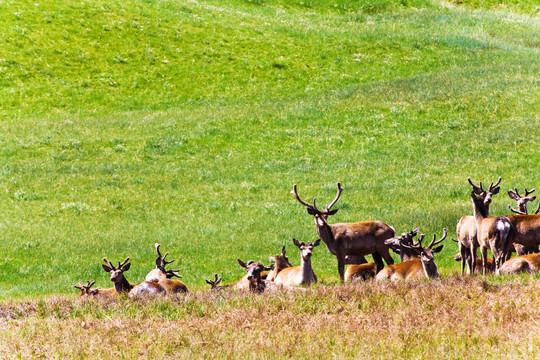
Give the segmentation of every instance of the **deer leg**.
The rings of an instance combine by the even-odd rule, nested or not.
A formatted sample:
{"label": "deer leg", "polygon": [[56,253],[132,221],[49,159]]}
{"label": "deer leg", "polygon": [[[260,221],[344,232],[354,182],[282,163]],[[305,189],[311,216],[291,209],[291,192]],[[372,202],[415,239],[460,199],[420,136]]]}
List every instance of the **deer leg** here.
{"label": "deer leg", "polygon": [[340,278],[340,280],[343,284],[344,280],[344,276],[345,260],[345,256],[342,254],[338,253],[337,255],[338,265],[338,270]]}
{"label": "deer leg", "polygon": [[468,264],[470,272],[471,275],[475,275],[474,274],[476,263],[476,248],[475,246],[471,244],[471,246],[469,249],[470,253],[468,259]]}
{"label": "deer leg", "polygon": [[[460,243],[459,245],[461,257],[461,275],[464,275],[465,271],[465,267],[466,263],[469,264],[469,260],[467,254],[467,248],[466,248]],[[469,268],[469,272],[470,274],[470,270]]]}
{"label": "deer leg", "polygon": [[[377,268],[376,272],[378,273],[379,272],[384,268],[384,264],[382,260],[381,256],[376,250],[372,255],[372,256]],[[393,259],[392,262],[393,264]]]}
{"label": "deer leg", "polygon": [[482,267],[482,271],[484,276],[485,276],[487,267],[487,249],[485,246],[481,246],[481,251]]}

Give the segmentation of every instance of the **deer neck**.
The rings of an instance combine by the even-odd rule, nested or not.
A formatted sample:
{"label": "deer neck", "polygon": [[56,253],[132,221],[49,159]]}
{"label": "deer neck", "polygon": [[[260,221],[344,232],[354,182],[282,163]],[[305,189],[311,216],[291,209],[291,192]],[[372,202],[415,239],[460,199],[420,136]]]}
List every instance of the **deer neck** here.
{"label": "deer neck", "polygon": [[128,293],[133,289],[133,285],[127,281],[127,280],[123,275],[118,281],[114,282],[114,286],[117,293],[120,294],[124,293]]}
{"label": "deer neck", "polygon": [[301,283],[303,284],[308,283],[310,282],[313,275],[313,272],[311,264],[311,257],[306,260],[302,257],[301,259],[301,263],[300,268],[302,275],[302,279]]}
{"label": "deer neck", "polygon": [[478,205],[473,199],[473,206],[474,214],[477,225],[481,223],[484,218],[488,217],[488,212],[485,208],[489,209],[489,205],[486,206],[486,205],[478,203]]}
{"label": "deer neck", "polygon": [[400,254],[401,262],[412,260],[416,258],[419,258],[409,249],[407,249],[403,247],[401,247],[400,250]]}
{"label": "deer neck", "polygon": [[330,252],[335,255],[337,252],[335,245],[335,239],[333,234],[331,225],[329,225],[324,221],[315,217],[315,221],[318,235],[323,241],[326,245]]}
{"label": "deer neck", "polygon": [[427,278],[438,278],[439,276],[438,270],[436,264],[432,261],[428,263],[422,261],[422,265],[424,270],[424,272]]}
{"label": "deer neck", "polygon": [[255,282],[250,282],[249,285],[251,291],[256,292],[263,292],[265,289],[265,284],[260,278]]}

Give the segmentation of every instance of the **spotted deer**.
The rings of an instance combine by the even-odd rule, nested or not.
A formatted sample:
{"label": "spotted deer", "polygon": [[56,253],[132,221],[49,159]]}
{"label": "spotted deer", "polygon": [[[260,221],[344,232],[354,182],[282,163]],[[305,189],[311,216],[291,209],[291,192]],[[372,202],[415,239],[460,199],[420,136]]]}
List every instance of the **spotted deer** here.
{"label": "spotted deer", "polygon": [[114,288],[118,294],[127,294],[131,297],[150,295],[164,294],[165,290],[161,285],[155,282],[144,281],[138,284],[132,284],[125,278],[124,273],[130,269],[129,256],[121,263],[119,262],[117,268],[107,259],[103,257],[103,261],[107,264],[102,264],[103,269],[111,274],[111,280],[114,284]]}
{"label": "spotted deer", "polygon": [[317,278],[312,268],[311,261],[313,248],[319,246],[320,242],[319,238],[315,242],[301,243],[297,240],[293,238],[293,244],[300,249],[301,257],[301,265],[286,268],[280,271],[275,278],[274,282],[281,285],[290,286],[309,285],[317,282]]}
{"label": "spotted deer", "polygon": [[447,231],[445,227],[443,230],[443,236],[438,240],[436,240],[436,234],[434,234],[433,239],[428,247],[423,247],[422,242],[425,236],[424,234],[420,235],[417,242],[412,244],[403,244],[404,247],[413,251],[418,257],[416,258],[393,265],[388,265],[376,275],[375,280],[389,280],[393,281],[400,280],[407,280],[423,278],[437,278],[439,275],[437,267],[434,261],[434,253],[437,253],[441,251],[444,245],[436,246],[442,242],[447,237]]}
{"label": "spotted deer", "polygon": [[339,277],[342,282],[344,281],[345,263],[346,256],[362,257],[371,254],[379,270],[384,268],[383,257],[387,264],[393,264],[394,261],[389,252],[389,247],[384,244],[384,240],[394,237],[395,233],[393,228],[386,224],[380,221],[364,221],[353,223],[344,223],[328,224],[327,220],[329,216],[336,214],[339,209],[331,210],[339,199],[343,190],[339,182],[337,184],[338,190],[335,199],[328,205],[323,210],[319,210],[316,205],[316,199],[310,204],[301,199],[297,192],[296,183],[293,187],[292,193],[300,204],[304,205],[307,209],[308,214],[314,216],[317,232],[319,236],[326,245],[330,252],[337,257]]}

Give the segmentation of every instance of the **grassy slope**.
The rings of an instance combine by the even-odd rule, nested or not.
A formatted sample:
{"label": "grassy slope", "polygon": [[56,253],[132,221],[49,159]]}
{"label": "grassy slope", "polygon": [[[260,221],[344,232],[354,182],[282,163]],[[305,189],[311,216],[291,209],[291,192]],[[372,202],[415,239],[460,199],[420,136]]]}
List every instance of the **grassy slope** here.
{"label": "grassy slope", "polygon": [[[224,2],[158,1],[134,2],[124,1],[0,3],[0,36],[0,204],[0,298],[71,292],[71,283],[94,278],[101,287],[111,284],[99,265],[103,255],[114,261],[130,256],[134,262],[129,279],[141,279],[153,264],[153,245],[156,241],[182,261],[178,267],[189,287],[203,288],[203,278],[220,271],[226,283],[238,278],[243,272],[234,259],[265,259],[287,244],[292,262],[299,263],[290,238],[314,239],[314,222],[288,192],[296,182],[303,198],[318,196],[320,205],[334,198],[336,181],[341,181],[345,188],[335,221],[382,219],[400,232],[416,227],[429,234],[447,226],[453,233],[456,220],[471,212],[466,176],[485,183],[503,177],[503,190],[512,187],[539,186],[537,149],[540,100],[539,21],[534,2],[506,2],[506,7],[467,1],[464,8],[412,0],[398,7],[392,1],[351,2]],[[321,246],[312,262],[323,283],[334,283],[337,278],[335,259]],[[449,241],[438,262],[444,275],[458,270],[452,258],[456,247]],[[493,213],[507,213],[504,191],[492,205]]]}

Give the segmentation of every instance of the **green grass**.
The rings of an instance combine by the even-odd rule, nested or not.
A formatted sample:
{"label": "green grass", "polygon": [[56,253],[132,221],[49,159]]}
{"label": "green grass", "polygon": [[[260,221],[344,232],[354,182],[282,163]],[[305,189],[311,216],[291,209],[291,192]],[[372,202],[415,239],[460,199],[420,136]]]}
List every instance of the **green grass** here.
{"label": "green grass", "polygon": [[[116,262],[130,256],[133,264],[127,279],[139,282],[153,266],[155,241],[181,261],[177,266],[191,290],[205,288],[204,278],[218,272],[228,284],[243,275],[235,258],[265,260],[287,244],[292,263],[300,263],[291,237],[306,241],[316,238],[313,220],[289,193],[295,182],[302,197],[328,203],[335,195],[337,180],[345,187],[334,222],[381,219],[400,232],[418,227],[429,236],[447,226],[453,236],[458,218],[472,212],[466,176],[485,183],[503,176],[502,192],[494,200],[492,214],[507,214],[506,188],[539,187],[538,158],[540,91],[540,21],[535,1],[467,2],[460,5],[430,1],[334,1],[113,1],[85,2],[1,2],[0,11],[0,299],[72,293],[71,284],[94,278],[101,287],[112,286],[100,265],[102,256]],[[316,249],[312,265],[324,284],[337,283],[336,259],[322,246]],[[458,272],[459,266],[453,261],[456,245],[448,240],[437,262],[444,276]]]}

